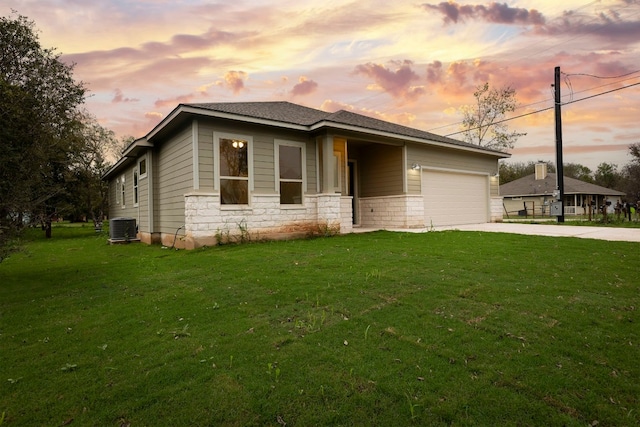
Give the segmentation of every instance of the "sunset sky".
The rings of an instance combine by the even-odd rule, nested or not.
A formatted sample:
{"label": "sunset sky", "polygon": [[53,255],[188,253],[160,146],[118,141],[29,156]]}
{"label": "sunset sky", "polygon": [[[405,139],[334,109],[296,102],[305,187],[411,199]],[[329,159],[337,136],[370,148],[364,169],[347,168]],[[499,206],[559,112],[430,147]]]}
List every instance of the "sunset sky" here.
{"label": "sunset sky", "polygon": [[[486,81],[493,87],[513,86],[521,106],[513,115],[520,115],[552,107],[554,67],[559,65],[563,73],[562,92],[564,102],[577,101],[563,107],[564,161],[583,164],[593,169],[603,161],[623,166],[629,161],[628,145],[640,141],[640,0],[538,0],[495,2],[467,1],[440,1],[258,0],[136,0],[22,0],[13,5],[0,6],[3,16],[11,16],[11,8],[35,21],[43,47],[56,47],[65,62],[75,62],[75,77],[84,82],[91,93],[86,108],[119,137],[144,135],[181,102],[288,101],[327,111],[344,109],[443,135],[458,133],[462,117],[460,107],[473,102],[474,89]],[[510,162],[555,159],[554,115],[552,109],[508,122],[511,130],[528,133],[517,142]]]}

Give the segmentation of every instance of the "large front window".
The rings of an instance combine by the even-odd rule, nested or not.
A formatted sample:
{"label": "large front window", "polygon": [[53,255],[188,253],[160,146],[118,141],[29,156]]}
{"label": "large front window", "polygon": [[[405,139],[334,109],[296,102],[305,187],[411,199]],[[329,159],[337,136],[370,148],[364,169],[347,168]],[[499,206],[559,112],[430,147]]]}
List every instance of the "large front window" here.
{"label": "large front window", "polygon": [[219,167],[221,204],[249,204],[249,141],[245,139],[219,138],[219,151],[220,157]]}
{"label": "large front window", "polygon": [[284,142],[278,144],[278,161],[280,204],[302,204],[303,199],[304,177],[304,146],[300,144]]}

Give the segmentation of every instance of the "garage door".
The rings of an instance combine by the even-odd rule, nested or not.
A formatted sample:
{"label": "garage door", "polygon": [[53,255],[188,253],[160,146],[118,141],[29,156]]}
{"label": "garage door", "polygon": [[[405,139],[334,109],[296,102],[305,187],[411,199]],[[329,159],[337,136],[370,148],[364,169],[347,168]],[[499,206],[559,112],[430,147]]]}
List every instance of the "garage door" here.
{"label": "garage door", "polygon": [[488,222],[488,175],[480,175],[450,172],[423,170],[422,175],[422,189],[424,201],[425,226],[437,226],[482,223]]}

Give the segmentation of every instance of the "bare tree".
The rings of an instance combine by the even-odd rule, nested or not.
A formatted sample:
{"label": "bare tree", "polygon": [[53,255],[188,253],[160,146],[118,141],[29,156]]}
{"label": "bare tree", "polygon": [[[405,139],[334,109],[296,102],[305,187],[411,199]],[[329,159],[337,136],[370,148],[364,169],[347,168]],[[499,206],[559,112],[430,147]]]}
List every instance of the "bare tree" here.
{"label": "bare tree", "polygon": [[491,89],[488,83],[484,83],[474,92],[475,104],[463,106],[461,110],[464,117],[462,127],[465,141],[487,148],[504,151],[512,148],[519,137],[527,134],[513,131],[509,131],[508,127],[504,122],[507,113],[514,111],[517,105],[515,88],[508,86],[497,89]]}

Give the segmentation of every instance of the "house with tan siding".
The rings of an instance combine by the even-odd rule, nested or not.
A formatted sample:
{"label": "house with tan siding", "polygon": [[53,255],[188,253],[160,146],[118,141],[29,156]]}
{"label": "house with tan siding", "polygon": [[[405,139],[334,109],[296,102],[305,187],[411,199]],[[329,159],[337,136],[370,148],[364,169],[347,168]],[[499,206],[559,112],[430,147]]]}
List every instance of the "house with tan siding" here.
{"label": "house with tan siding", "polygon": [[[550,204],[558,199],[557,186],[557,174],[548,172],[547,163],[537,163],[533,174],[518,179],[504,184],[500,186],[500,193],[503,198],[504,212],[507,217],[518,216],[551,216]],[[564,176],[564,195],[563,206],[565,215],[585,215],[590,212],[595,214],[600,208],[608,203],[612,213],[615,205],[625,199],[625,193],[614,189],[610,189],[570,177]]]}
{"label": "house with tan siding", "polygon": [[131,143],[121,158],[103,177],[109,184],[110,218],[135,218],[139,238],[144,242],[191,248],[218,244],[218,239],[239,236],[254,239],[267,239],[301,235],[322,231],[349,233],[356,227],[387,228],[413,228],[497,221],[502,220],[502,203],[497,176],[499,160],[510,155],[445,137],[342,110],[331,113],[286,102],[180,104],[145,136]]}

